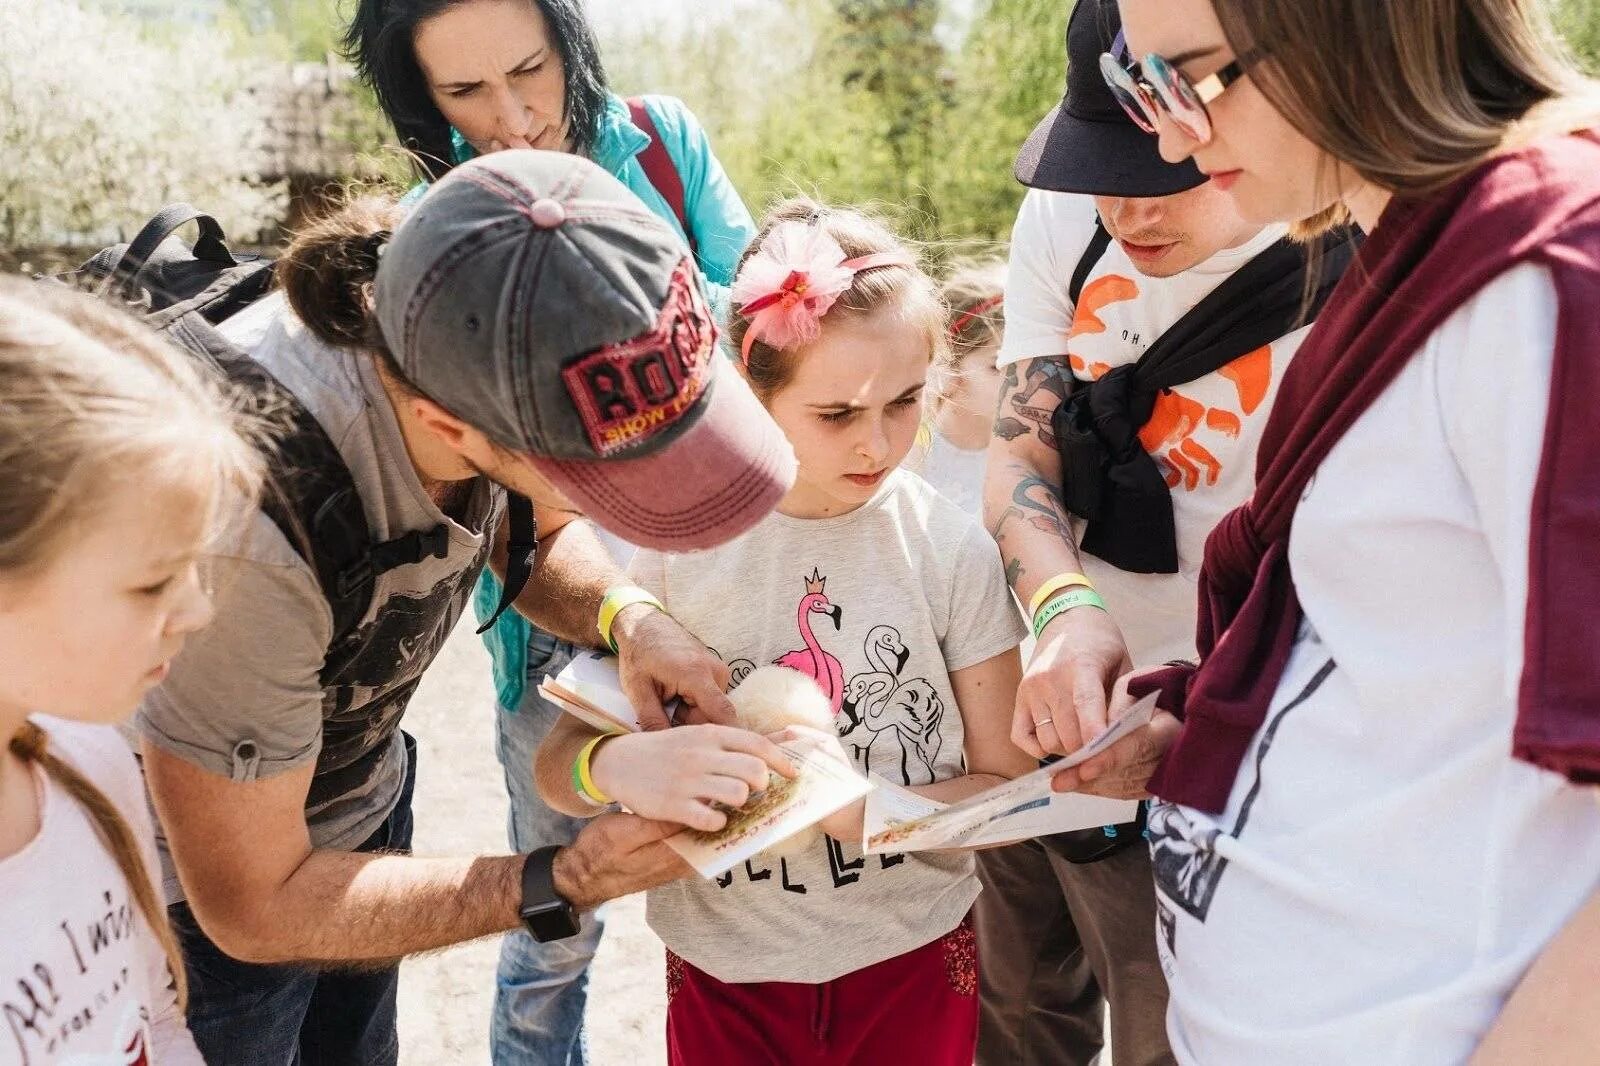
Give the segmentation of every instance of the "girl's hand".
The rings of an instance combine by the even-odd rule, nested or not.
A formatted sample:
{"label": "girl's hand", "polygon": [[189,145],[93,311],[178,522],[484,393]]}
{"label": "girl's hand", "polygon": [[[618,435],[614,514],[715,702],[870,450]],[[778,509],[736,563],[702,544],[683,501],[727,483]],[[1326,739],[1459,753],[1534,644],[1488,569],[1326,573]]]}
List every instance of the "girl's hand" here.
{"label": "girl's hand", "polygon": [[[821,820],[819,826],[824,833],[843,843],[860,846],[864,833],[865,796]],[[836,759],[855,773],[860,773],[853,764],[836,734],[803,725],[795,725],[769,735],[769,739],[779,744],[799,740],[809,740],[828,756]]]}
{"label": "girl's hand", "polygon": [[723,828],[728,818],[713,803],[735,810],[745,804],[753,792],[766,788],[771,771],[790,778],[798,772],[775,743],[757,734],[740,728],[714,725],[686,725],[659,732],[627,734],[601,744],[591,758],[590,771],[595,787],[637,815],[709,832]]}

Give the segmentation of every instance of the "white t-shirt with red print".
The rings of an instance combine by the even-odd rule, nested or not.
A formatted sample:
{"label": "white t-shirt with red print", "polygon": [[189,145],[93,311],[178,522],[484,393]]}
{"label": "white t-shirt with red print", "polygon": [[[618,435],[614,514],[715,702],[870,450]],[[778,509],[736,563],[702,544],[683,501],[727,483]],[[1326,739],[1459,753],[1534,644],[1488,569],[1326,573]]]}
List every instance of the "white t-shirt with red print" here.
{"label": "white t-shirt with red print", "polygon": [[[629,573],[732,667],[735,683],[757,666],[778,663],[812,675],[831,700],[842,744],[857,766],[901,785],[920,786],[965,774],[963,718],[949,676],[1016,647],[1025,633],[1005,579],[997,547],[979,523],[911,471],[894,471],[870,502],[844,516],[806,521],[775,512],[743,536],[710,551],[673,555],[640,549]],[[778,859],[762,854],[715,880],[692,877],[650,891],[646,911],[651,926],[675,954],[723,982],[826,982],[931,943],[958,926],[979,892],[971,851],[933,851],[899,855],[863,855],[859,847],[825,838],[798,855]]]}
{"label": "white t-shirt with red print", "polygon": [[[1206,538],[1223,516],[1246,500],[1254,488],[1255,455],[1266,416],[1290,358],[1309,330],[1308,326],[1236,360],[1216,372],[1163,393],[1140,437],[1171,487],[1179,562],[1177,574],[1130,574],[1085,553],[1084,571],[1094,580],[1123,631],[1138,667],[1193,656],[1198,574]],[[997,361],[1002,368],[1033,358],[1066,356],[1077,379],[1091,381],[1115,367],[1136,362],[1148,347],[1221,283],[1284,234],[1283,226],[1267,227],[1245,244],[1219,253],[1173,278],[1152,278],[1141,274],[1114,240],[1088,275],[1076,307],[1069,295],[1070,281],[1095,232],[1096,212],[1092,196],[1032,190],[1024,199],[1013,233],[1006,290],[1006,333]],[[1074,531],[1081,537],[1082,523],[1074,519]]]}

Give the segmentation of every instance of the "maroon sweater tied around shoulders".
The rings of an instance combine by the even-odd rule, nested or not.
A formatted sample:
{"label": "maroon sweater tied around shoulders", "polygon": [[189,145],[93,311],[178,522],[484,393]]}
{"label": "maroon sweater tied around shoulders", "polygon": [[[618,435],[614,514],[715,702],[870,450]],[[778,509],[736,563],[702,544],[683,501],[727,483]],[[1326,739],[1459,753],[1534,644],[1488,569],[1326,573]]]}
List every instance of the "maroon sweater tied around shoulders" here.
{"label": "maroon sweater tied around shoulders", "polygon": [[1532,503],[1524,658],[1513,741],[1513,755],[1582,783],[1600,783],[1600,138],[1591,132],[1555,137],[1495,158],[1434,196],[1390,203],[1287,370],[1259,446],[1254,497],[1226,517],[1208,538],[1199,584],[1198,668],[1176,667],[1146,675],[1130,687],[1135,696],[1161,691],[1160,705],[1183,719],[1182,730],[1148,787],[1164,799],[1214,813],[1223,811],[1250,741],[1264,721],[1293,645],[1301,612],[1287,555],[1291,522],[1304,488],[1332,448],[1448,318],[1491,281],[1522,262],[1548,269],[1558,297],[1558,319],[1546,433]]}

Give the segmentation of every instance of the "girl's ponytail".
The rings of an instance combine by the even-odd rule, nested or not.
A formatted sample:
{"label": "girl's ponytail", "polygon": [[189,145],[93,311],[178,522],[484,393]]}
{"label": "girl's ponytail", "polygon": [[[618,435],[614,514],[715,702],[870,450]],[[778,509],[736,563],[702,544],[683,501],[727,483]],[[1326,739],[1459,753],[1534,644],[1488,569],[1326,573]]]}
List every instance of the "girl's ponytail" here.
{"label": "girl's ponytail", "polygon": [[375,320],[372,293],[381,248],[404,215],[394,198],[374,195],[358,198],[299,232],[276,268],[278,279],[296,316],[317,338],[337,347],[382,350],[384,345]]}
{"label": "girl's ponytail", "polygon": [[147,868],[136,837],[121,814],[105,794],[77,770],[51,752],[48,733],[32,721],[26,721],[10,742],[10,751],[25,764],[36,763],[89,813],[98,833],[116,861],[149,928],[165,952],[175,988],[179,1011],[186,1010],[188,987],[181,951],[156,887]]}

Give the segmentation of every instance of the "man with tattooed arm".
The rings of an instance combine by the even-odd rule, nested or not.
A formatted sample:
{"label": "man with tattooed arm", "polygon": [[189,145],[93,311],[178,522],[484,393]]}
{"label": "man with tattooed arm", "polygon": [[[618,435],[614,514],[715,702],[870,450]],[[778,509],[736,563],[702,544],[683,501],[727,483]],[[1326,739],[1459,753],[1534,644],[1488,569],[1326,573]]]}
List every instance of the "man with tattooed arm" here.
{"label": "man with tattooed arm", "polygon": [[[1187,314],[1264,251],[1282,255],[1284,230],[1244,221],[1228,194],[1190,164],[1169,165],[1106,85],[1100,56],[1139,74],[1122,44],[1114,1],[1080,0],[1068,30],[1068,89],[1063,103],[1040,124],[1018,158],[1016,175],[1029,189],[1015,225],[1005,300],[1007,331],[997,362],[1005,374],[987,465],[984,511],[1016,596],[1032,616],[1037,641],[1020,688],[1013,726],[1014,742],[1037,757],[1071,752],[1106,725],[1108,694],[1127,671],[1195,657],[1196,585],[1205,539],[1218,520],[1252,491],[1255,451],[1278,381],[1306,330],[1292,328],[1191,380],[1151,374],[1152,360],[1172,362],[1197,317]],[[1150,858],[1136,828],[1123,827],[1127,848],[1095,829],[1087,840],[1028,842],[979,854],[985,886],[977,910],[984,961],[980,1064],[1087,1064],[1100,1052],[1106,1001],[1118,1066],[1172,1062],[1165,1033],[1166,988],[1155,949],[1156,908]],[[1146,734],[1118,746],[1112,763],[1061,774],[1056,788],[1136,797],[1165,744]]]}

